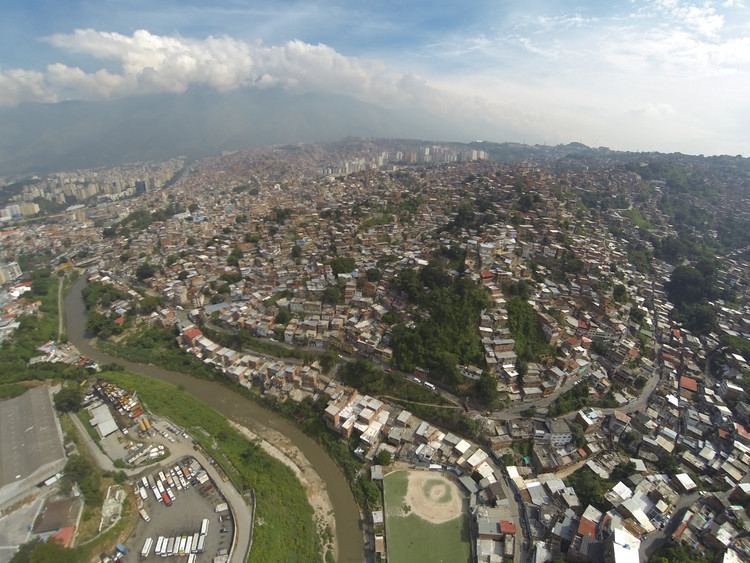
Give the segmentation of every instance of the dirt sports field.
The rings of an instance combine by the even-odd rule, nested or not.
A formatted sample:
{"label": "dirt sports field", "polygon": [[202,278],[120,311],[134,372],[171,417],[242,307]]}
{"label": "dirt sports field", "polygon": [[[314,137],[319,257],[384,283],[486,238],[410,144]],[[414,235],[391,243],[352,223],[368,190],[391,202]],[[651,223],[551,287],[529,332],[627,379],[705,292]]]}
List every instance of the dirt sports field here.
{"label": "dirt sports field", "polygon": [[451,563],[469,561],[470,555],[468,514],[466,507],[468,499],[451,475],[430,471],[411,471],[401,470],[386,475],[384,486],[386,526],[386,546],[390,563],[422,561]]}

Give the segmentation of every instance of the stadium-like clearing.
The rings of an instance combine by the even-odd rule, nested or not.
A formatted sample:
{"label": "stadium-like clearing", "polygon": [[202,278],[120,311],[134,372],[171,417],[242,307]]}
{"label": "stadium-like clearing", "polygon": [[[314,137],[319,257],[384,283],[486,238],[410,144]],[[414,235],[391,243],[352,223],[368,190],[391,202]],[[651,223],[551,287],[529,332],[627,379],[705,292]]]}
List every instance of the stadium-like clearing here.
{"label": "stadium-like clearing", "polygon": [[451,477],[438,472],[401,470],[388,474],[384,481],[386,546],[390,563],[421,561],[453,563],[471,560],[469,524],[466,508],[467,497]]}

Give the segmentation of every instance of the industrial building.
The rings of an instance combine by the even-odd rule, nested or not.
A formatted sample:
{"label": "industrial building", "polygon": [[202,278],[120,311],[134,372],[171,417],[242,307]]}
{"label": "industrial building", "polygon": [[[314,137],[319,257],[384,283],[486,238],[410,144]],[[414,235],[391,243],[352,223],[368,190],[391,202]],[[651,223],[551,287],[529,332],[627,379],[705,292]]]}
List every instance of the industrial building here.
{"label": "industrial building", "polygon": [[0,401],[0,491],[0,508],[9,501],[23,496],[31,489],[61,471],[66,463],[62,434],[53,406],[50,388],[44,386],[32,389],[17,398]]}

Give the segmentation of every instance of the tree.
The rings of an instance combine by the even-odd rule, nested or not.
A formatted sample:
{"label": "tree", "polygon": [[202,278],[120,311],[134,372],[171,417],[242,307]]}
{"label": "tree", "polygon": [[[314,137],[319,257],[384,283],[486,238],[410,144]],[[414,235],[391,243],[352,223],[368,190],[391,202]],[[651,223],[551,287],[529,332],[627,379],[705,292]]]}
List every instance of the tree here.
{"label": "tree", "polygon": [[144,280],[153,277],[156,272],[156,267],[148,262],[144,262],[143,264],[139,265],[135,272],[136,277],[140,280]]}
{"label": "tree", "polygon": [[446,272],[444,261],[437,259],[433,259],[419,271],[419,277],[423,284],[430,289],[434,289],[442,287],[446,287],[450,283]]}
{"label": "tree", "polygon": [[527,213],[532,209],[534,201],[533,197],[529,194],[524,194],[518,199],[517,208],[522,212]]}
{"label": "tree", "polygon": [[281,325],[286,325],[290,321],[292,317],[291,313],[288,309],[284,308],[280,308],[277,313],[275,319],[275,323]]}
{"label": "tree", "polygon": [[675,268],[670,277],[670,281],[664,285],[670,301],[678,307],[686,305],[693,305],[712,298],[714,291],[712,270],[707,262],[699,264],[701,268],[685,265],[681,265]]}
{"label": "tree", "polygon": [[645,318],[646,314],[644,310],[637,307],[632,307],[629,315],[631,320],[639,324],[641,324]]}
{"label": "tree", "polygon": [[409,299],[416,300],[422,295],[423,291],[421,280],[419,279],[415,270],[411,268],[403,268],[398,274],[396,281],[396,285],[399,290],[405,292]]}
{"label": "tree", "polygon": [[363,393],[379,393],[383,390],[384,380],[384,375],[383,371],[368,360],[359,359],[354,362],[349,362],[341,367],[340,372],[342,381],[346,384],[356,388]]}
{"label": "tree", "polygon": [[54,397],[54,401],[55,407],[60,413],[75,412],[81,409],[82,393],[77,385],[73,387],[63,387]]}
{"label": "tree", "polygon": [[323,293],[324,300],[329,303],[333,304],[338,303],[341,297],[341,291],[338,287],[334,286],[327,286]]}
{"label": "tree", "polygon": [[618,464],[613,470],[610,476],[610,481],[624,481],[628,478],[635,473],[636,467],[632,461],[629,461]]}
{"label": "tree", "polygon": [[327,349],[321,357],[320,360],[321,366],[326,374],[332,368],[336,365],[340,358],[339,353],[331,349]]}
{"label": "tree", "polygon": [[296,259],[300,259],[302,255],[302,248],[298,245],[296,244],[292,246],[291,253],[292,258]]}
{"label": "tree", "polygon": [[234,248],[230,254],[227,259],[227,265],[230,266],[237,267],[240,261],[243,257],[242,251],[238,248]]}
{"label": "tree", "polygon": [[162,301],[158,297],[152,296],[147,296],[142,299],[139,304],[139,308],[142,314],[149,314],[155,311],[162,306]]}
{"label": "tree", "polygon": [[11,560],[12,563],[57,563],[71,560],[73,552],[63,546],[61,542],[53,538],[49,538],[48,540],[43,542],[35,541],[30,542],[21,546],[18,551]]}
{"label": "tree", "polygon": [[497,399],[497,378],[486,372],[483,372],[476,384],[476,394],[478,399],[484,403],[487,407],[491,407],[495,406]]}
{"label": "tree", "polygon": [[457,210],[457,214],[453,222],[453,228],[462,229],[471,227],[474,221],[474,211],[472,203],[469,201],[464,201],[459,206]]}
{"label": "tree", "polygon": [[376,283],[382,278],[382,273],[379,268],[373,267],[375,268],[369,268],[366,273],[367,280],[371,282]]}
{"label": "tree", "polygon": [[569,425],[571,429],[573,436],[573,441],[577,448],[581,448],[586,444],[586,440],[584,431],[581,425],[572,421]]}
{"label": "tree", "polygon": [[656,467],[660,470],[672,477],[679,471],[679,463],[677,459],[672,455],[667,453],[659,456],[659,459],[655,463]]}
{"label": "tree", "polygon": [[613,289],[613,297],[616,302],[622,303],[627,300],[626,295],[626,288],[620,284],[616,284]]}
{"label": "tree", "polygon": [[392,325],[398,323],[400,319],[397,312],[393,310],[389,310],[382,316],[382,321],[388,324]]}
{"label": "tree", "polygon": [[334,276],[338,276],[338,274],[343,273],[350,273],[355,269],[356,265],[354,259],[347,257],[341,256],[337,256],[331,260],[329,264],[330,264]]}
{"label": "tree", "polygon": [[573,487],[577,495],[583,506],[592,505],[601,510],[605,510],[605,501],[604,494],[609,488],[608,482],[600,477],[587,467],[584,467],[571,475],[565,480],[567,485]]}
{"label": "tree", "polygon": [[387,450],[384,449],[379,452],[375,458],[375,462],[379,465],[386,466],[390,465],[392,462],[392,454]]}

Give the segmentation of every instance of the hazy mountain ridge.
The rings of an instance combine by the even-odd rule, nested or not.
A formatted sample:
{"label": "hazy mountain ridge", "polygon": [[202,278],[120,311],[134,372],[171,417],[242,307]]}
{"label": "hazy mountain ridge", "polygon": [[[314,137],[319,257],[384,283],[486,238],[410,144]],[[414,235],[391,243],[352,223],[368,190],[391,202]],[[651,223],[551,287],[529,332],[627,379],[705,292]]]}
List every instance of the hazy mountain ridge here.
{"label": "hazy mountain ridge", "polygon": [[180,155],[196,158],[235,149],[287,143],[326,141],[352,136],[365,137],[417,137],[433,139],[457,139],[456,131],[464,131],[468,139],[470,125],[418,111],[390,110],[345,96],[314,94],[294,95],[278,90],[247,90],[221,94],[203,89],[194,89],[182,94],[165,94],[133,97],[103,102],[65,102],[54,104],[28,104],[0,110],[0,175],[14,175],[117,165],[122,163],[149,160],[163,160]]}

